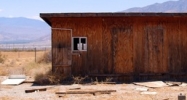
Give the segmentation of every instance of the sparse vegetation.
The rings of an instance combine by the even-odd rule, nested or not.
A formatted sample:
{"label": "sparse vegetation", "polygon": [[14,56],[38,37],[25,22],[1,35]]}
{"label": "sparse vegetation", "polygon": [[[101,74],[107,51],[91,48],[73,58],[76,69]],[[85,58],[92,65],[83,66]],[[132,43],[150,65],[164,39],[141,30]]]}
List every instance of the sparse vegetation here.
{"label": "sparse vegetation", "polygon": [[19,50],[20,49],[15,48],[11,50],[14,52],[18,52]]}
{"label": "sparse vegetation", "polygon": [[113,80],[113,78],[111,77],[107,77],[104,82],[112,82]]}
{"label": "sparse vegetation", "polygon": [[40,63],[51,63],[52,59],[51,51],[47,51],[49,52],[46,52],[42,55],[44,56],[41,56],[37,62]]}
{"label": "sparse vegetation", "polygon": [[60,84],[60,82],[66,77],[62,74],[58,73],[52,73],[52,72],[50,69],[48,72],[44,73],[40,73],[36,74],[35,78],[35,82],[40,85],[49,85]]}
{"label": "sparse vegetation", "polygon": [[87,76],[83,77],[79,76],[73,77],[75,76],[72,77],[73,79],[74,84],[79,84],[83,83],[83,81],[87,78],[89,77]]}
{"label": "sparse vegetation", "polygon": [[50,69],[51,71],[51,64],[49,63],[50,64],[41,63],[41,64],[33,62],[32,62],[28,63],[28,64],[24,66],[24,71],[26,75],[35,77],[38,73],[43,73],[41,74],[47,73]]}
{"label": "sparse vegetation", "polygon": [[6,56],[4,55],[0,52],[0,63],[4,63],[6,59]]}
{"label": "sparse vegetation", "polygon": [[[51,63],[35,63],[34,56],[35,56],[34,54],[34,50],[33,52],[21,51],[17,52],[11,51],[4,51],[6,52],[1,52],[0,55],[0,61],[1,59],[0,68],[0,75],[8,75],[16,73],[21,74],[25,74],[25,75],[34,77],[37,74],[42,72],[43,73],[44,73],[51,69]],[[44,55],[45,51],[41,51],[37,52],[37,59],[41,58]]]}

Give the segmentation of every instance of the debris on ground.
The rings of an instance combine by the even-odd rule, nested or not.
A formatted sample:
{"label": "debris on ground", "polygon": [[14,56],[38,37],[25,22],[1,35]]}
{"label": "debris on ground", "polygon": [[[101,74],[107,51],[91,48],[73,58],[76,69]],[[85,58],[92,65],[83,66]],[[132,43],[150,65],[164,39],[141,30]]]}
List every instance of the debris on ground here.
{"label": "debris on ground", "polygon": [[178,86],[182,85],[182,82],[165,82],[167,85],[172,86]]}
{"label": "debris on ground", "polygon": [[82,89],[80,87],[77,87],[73,88],[69,88],[69,90],[77,90]]}
{"label": "debris on ground", "polygon": [[187,83],[183,83],[179,86],[184,87],[186,87],[187,85]]}
{"label": "debris on ground", "polygon": [[156,95],[158,93],[156,92],[150,92],[146,91],[148,92],[142,92],[139,94],[145,95],[143,94],[148,95]]}
{"label": "debris on ground", "polygon": [[186,100],[186,95],[181,93],[178,95],[178,100]]}
{"label": "debris on ground", "polygon": [[151,82],[134,82],[135,85],[146,86],[144,87],[154,88],[165,87],[169,86],[162,81],[153,81]]}
{"label": "debris on ground", "polygon": [[141,88],[137,88],[134,90],[141,91],[148,91],[148,88],[143,88],[145,87]]}
{"label": "debris on ground", "polygon": [[60,98],[62,96],[60,95],[67,94],[94,94],[92,95],[101,94],[111,94],[111,92],[116,92],[116,90],[69,90],[61,92],[56,92],[57,96],[58,94]]}
{"label": "debris on ground", "polygon": [[3,85],[18,85],[22,83],[26,80],[26,76],[24,75],[11,75],[8,77],[9,78],[0,83]]}
{"label": "debris on ground", "polygon": [[37,88],[35,89],[29,89],[25,90],[25,93],[30,93],[35,92],[46,91],[48,89],[46,88]]}

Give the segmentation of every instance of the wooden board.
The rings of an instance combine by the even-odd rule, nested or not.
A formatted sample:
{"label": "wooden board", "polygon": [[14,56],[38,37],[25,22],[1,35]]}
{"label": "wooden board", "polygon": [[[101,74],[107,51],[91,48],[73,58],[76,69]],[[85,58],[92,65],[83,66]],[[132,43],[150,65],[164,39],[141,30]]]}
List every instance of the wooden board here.
{"label": "wooden board", "polygon": [[151,88],[157,88],[166,87],[169,86],[164,83],[165,82],[159,81],[153,81],[151,82],[134,82],[135,85],[145,86]]}
{"label": "wooden board", "polygon": [[132,46],[133,41],[131,40],[133,40],[132,27],[130,26],[123,26],[125,27],[117,28],[113,28],[112,31],[112,40],[113,56],[113,64],[114,62],[113,66],[116,74],[117,73],[132,73],[133,71],[133,50],[132,52],[133,48],[133,44]]}
{"label": "wooden board", "polygon": [[180,25],[181,39],[181,52],[180,50],[181,54],[181,65],[182,69],[181,67],[181,73],[187,73],[187,60],[186,62],[187,58],[187,37],[186,39],[187,35],[186,32],[187,34],[187,27],[186,29],[187,25],[187,21],[185,20],[184,22],[184,19],[181,19],[180,21]]}
{"label": "wooden board", "polygon": [[169,25],[168,30],[168,53],[169,71],[171,73],[180,73],[182,71],[181,66],[181,51],[180,53],[181,49],[180,47],[181,45],[180,32],[179,25],[180,27],[179,21],[174,20],[174,21],[169,22],[168,25],[169,23],[168,27]]}
{"label": "wooden board", "polygon": [[25,93],[29,93],[42,91],[46,91],[48,89],[46,88],[37,88],[35,89],[29,89],[25,90]]}
{"label": "wooden board", "polygon": [[102,20],[102,44],[103,44],[102,48],[103,46],[102,51],[102,57],[103,55],[102,61],[104,68],[104,72],[107,74],[111,74],[113,73],[112,58],[112,47],[111,49],[112,34],[110,33],[111,31],[112,24],[113,20],[112,22],[111,18],[106,18]]}
{"label": "wooden board", "polygon": [[144,41],[145,45],[144,43],[145,47],[144,50],[145,54],[144,58],[145,62],[144,61],[145,65],[144,63],[146,69],[146,73],[160,73],[162,71],[163,65],[163,38],[164,40],[163,33],[163,28],[160,26],[154,26],[152,27],[146,27],[145,32],[145,41],[144,39],[145,43]]}
{"label": "wooden board", "polygon": [[69,57],[70,56],[71,58],[71,33],[68,29],[68,32],[67,30],[53,29],[53,35],[52,33],[53,39],[53,64],[54,66],[58,66],[69,65],[70,62],[68,61],[72,59],[67,57]]}
{"label": "wooden board", "polygon": [[90,94],[101,93],[106,94],[104,93],[108,94],[112,92],[116,92],[116,90],[69,90],[65,92],[56,92],[56,94]]}
{"label": "wooden board", "polygon": [[133,72],[133,42],[132,21],[130,18],[124,19],[120,17],[113,20],[113,18],[104,18],[103,21],[103,43],[103,62],[106,67],[105,68],[105,73],[111,74],[114,73],[129,73]]}
{"label": "wooden board", "polygon": [[63,74],[63,73],[67,75],[68,77],[71,73],[71,65],[72,61],[71,48],[71,32],[70,30],[56,29],[52,29],[52,57],[53,57],[52,61],[53,69],[52,67],[53,72],[58,72]]}

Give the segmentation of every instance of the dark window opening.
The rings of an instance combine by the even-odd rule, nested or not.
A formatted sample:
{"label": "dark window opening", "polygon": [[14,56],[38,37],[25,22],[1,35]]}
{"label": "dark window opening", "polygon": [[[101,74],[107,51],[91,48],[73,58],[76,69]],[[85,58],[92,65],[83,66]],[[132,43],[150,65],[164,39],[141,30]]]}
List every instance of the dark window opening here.
{"label": "dark window opening", "polygon": [[79,38],[73,38],[73,50],[78,50],[78,46],[77,46],[79,43]]}
{"label": "dark window opening", "polygon": [[81,38],[81,43],[86,44],[86,39],[85,38]]}
{"label": "dark window opening", "polygon": [[72,40],[72,44],[73,42],[72,46],[73,44],[72,49],[74,51],[87,51],[87,38],[85,37],[73,37]]}

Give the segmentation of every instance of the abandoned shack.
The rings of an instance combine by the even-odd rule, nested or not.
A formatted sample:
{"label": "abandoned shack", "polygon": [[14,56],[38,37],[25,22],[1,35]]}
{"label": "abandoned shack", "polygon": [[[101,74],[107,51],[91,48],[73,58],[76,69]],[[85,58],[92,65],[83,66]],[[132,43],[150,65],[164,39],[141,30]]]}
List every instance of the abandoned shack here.
{"label": "abandoned shack", "polygon": [[73,75],[75,76],[80,75],[101,76],[117,77],[121,80],[133,80],[156,79],[164,79],[168,78],[173,79],[182,79],[187,78],[187,13],[41,13],[40,16],[43,20],[51,26],[52,34],[52,68],[53,72],[57,71],[67,75]]}

